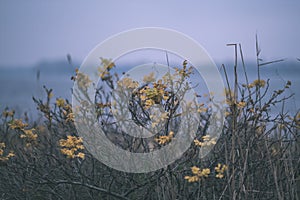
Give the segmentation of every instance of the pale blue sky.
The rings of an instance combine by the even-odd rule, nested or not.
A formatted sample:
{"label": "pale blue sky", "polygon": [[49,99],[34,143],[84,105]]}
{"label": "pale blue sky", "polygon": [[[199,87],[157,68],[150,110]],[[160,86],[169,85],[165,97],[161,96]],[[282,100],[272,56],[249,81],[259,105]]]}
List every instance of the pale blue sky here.
{"label": "pale blue sky", "polygon": [[132,0],[80,1],[69,0],[63,1],[49,1],[29,0],[25,1],[7,0],[0,0],[0,66],[23,65],[33,65],[42,60],[64,59],[69,52],[76,61],[82,62],[86,55],[100,42],[112,35],[129,29],[150,26],[170,28],[185,33],[203,45],[214,60],[225,60],[233,56],[232,49],[226,47],[226,43],[239,42],[243,44],[245,53],[248,58],[253,58],[255,54],[255,34],[258,33],[262,49],[263,58],[268,59],[286,58],[293,59],[300,56],[300,1],[294,0],[281,0],[263,1],[259,0],[237,1],[230,0],[226,1],[211,1],[147,0]]}

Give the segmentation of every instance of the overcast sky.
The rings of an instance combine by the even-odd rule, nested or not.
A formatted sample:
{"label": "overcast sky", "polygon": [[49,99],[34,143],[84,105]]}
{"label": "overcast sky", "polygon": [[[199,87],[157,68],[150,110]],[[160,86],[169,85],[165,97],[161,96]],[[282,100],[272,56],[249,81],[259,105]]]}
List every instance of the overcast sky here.
{"label": "overcast sky", "polygon": [[82,62],[85,57],[96,45],[110,36],[129,29],[143,27],[163,27],[173,29],[186,34],[198,41],[208,52],[214,60],[225,60],[233,56],[232,48],[226,47],[226,43],[242,43],[244,51],[248,58],[253,58],[255,54],[255,34],[258,33],[261,46],[263,58],[268,59],[286,58],[295,59],[300,57],[300,0],[268,0],[263,1],[259,0],[237,1],[230,0],[224,1],[210,1],[148,0],[138,0],[76,1],[72,0],[64,1],[51,1],[29,0],[25,1],[7,0],[0,0],[0,66],[8,66],[17,65],[28,66],[33,65],[43,60],[49,61],[65,58],[68,53],[78,62]]}

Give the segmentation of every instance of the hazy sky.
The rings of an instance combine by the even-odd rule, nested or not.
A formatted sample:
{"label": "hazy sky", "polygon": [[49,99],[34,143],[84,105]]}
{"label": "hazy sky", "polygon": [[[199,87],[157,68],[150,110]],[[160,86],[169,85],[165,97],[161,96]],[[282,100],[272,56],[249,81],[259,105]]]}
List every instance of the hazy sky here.
{"label": "hazy sky", "polygon": [[7,0],[0,0],[0,66],[23,65],[33,65],[42,60],[64,59],[69,52],[77,62],[82,62],[86,55],[100,42],[112,35],[129,29],[148,26],[163,27],[177,30],[190,36],[203,45],[214,60],[231,58],[233,54],[232,50],[225,44],[235,42],[242,43],[246,55],[252,59],[255,55],[255,34],[258,33],[262,51],[263,58],[268,59],[286,58],[293,59],[300,56],[300,1],[296,0],[268,0],[263,1],[259,0],[237,1],[230,0],[224,1],[210,1],[148,0],[138,0],[76,1],[72,0],[64,1],[51,1],[29,0],[25,1]]}

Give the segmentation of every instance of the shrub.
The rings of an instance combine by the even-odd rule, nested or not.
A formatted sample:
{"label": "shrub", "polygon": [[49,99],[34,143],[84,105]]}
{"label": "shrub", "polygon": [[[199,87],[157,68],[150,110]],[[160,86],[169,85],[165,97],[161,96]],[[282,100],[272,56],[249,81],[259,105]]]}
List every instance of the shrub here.
{"label": "shrub", "polygon": [[[227,84],[226,93],[226,117],[220,138],[216,138],[206,130],[213,111],[205,104],[197,104],[197,110],[201,120],[194,142],[181,158],[165,168],[144,174],[134,174],[121,172],[110,168],[98,161],[84,146],[84,139],[78,136],[74,123],[75,117],[69,100],[60,98],[54,99],[52,89],[45,88],[46,96],[45,100],[33,98],[38,110],[43,114],[44,122],[39,124],[29,124],[21,119],[15,119],[14,112],[7,109],[3,111],[2,118],[0,140],[0,191],[2,199],[276,199],[299,199],[299,138],[300,112],[293,116],[283,111],[272,116],[269,111],[275,106],[287,101],[289,97],[282,96],[291,83],[289,81],[269,97],[267,93],[269,86],[269,80],[260,79],[260,67],[263,63],[258,62],[258,79],[249,83],[246,73],[246,83],[240,84],[236,74],[233,85],[229,82],[224,64],[223,67]],[[179,104],[180,99],[176,93],[185,92],[190,89],[185,83],[187,79],[194,71],[185,60],[181,68],[175,68],[175,74],[166,74],[161,80],[155,80],[154,75],[150,74],[144,78],[144,84],[140,85],[130,78],[119,79],[118,75],[110,74],[114,64],[102,58],[102,66],[99,70],[99,76],[106,87],[97,88],[95,101],[98,122],[105,131],[108,138],[114,143],[124,149],[135,152],[148,152],[156,150],[176,139],[177,124],[181,120],[182,110]],[[158,135],[146,139],[129,136],[117,127],[113,117],[113,106],[120,109],[125,106],[129,109],[133,122],[140,126],[153,128]],[[84,94],[91,83],[88,76],[77,70],[72,80],[77,80],[78,86]],[[110,102],[112,91],[118,87],[128,96],[129,102]],[[199,159],[199,149],[215,145],[210,154],[203,159]],[[164,112],[156,113],[150,107],[161,106]],[[80,101],[85,98],[77,96]]]}

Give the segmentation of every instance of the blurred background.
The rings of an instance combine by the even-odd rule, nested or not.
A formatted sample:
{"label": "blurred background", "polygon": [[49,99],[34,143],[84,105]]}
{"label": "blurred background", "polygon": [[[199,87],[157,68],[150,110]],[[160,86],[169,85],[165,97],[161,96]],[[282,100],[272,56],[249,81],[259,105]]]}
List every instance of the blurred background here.
{"label": "blurred background", "polygon": [[[251,79],[255,79],[254,74],[256,58],[255,45],[255,36],[258,35],[261,52],[261,57],[265,62],[280,59],[286,59],[283,63],[262,67],[263,78],[271,78],[272,88],[277,88],[282,85],[288,80],[292,80],[292,86],[288,92],[295,95],[288,107],[293,113],[300,108],[300,95],[298,91],[300,86],[299,76],[300,70],[300,40],[300,28],[299,24],[300,14],[300,1],[293,0],[283,1],[239,1],[173,1],[169,0],[163,1],[154,0],[150,1],[127,0],[95,1],[49,1],[45,2],[36,0],[21,1],[13,0],[11,1],[0,1],[0,110],[2,111],[6,106],[16,109],[17,113],[21,114],[26,111],[34,118],[36,110],[31,96],[41,98],[45,97],[42,89],[43,85],[54,89],[54,96],[59,97],[71,98],[71,89],[73,82],[69,79],[74,73],[74,69],[80,65],[91,50],[98,44],[110,36],[129,29],[144,27],[162,27],[176,30],[190,36],[204,47],[218,66],[224,63],[231,71],[234,61],[234,49],[225,45],[231,43],[241,43],[249,73],[254,75]],[[128,60],[122,65],[135,65],[134,57]],[[72,63],[68,62],[67,55],[71,55]],[[139,62],[145,58],[136,58]]]}

